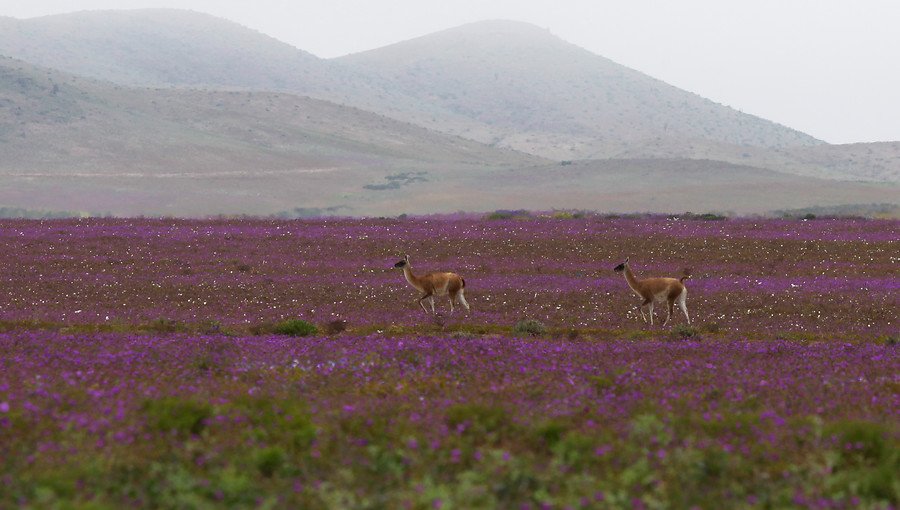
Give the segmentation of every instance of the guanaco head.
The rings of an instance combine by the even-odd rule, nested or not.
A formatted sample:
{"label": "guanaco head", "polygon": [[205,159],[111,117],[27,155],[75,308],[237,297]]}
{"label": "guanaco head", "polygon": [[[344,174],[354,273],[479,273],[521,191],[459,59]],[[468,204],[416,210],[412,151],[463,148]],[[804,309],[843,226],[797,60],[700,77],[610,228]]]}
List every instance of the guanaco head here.
{"label": "guanaco head", "polygon": [[404,258],[399,261],[393,265],[396,268],[402,268],[406,267],[409,263],[409,256],[404,254]]}
{"label": "guanaco head", "polygon": [[618,273],[624,272],[629,261],[630,257],[627,257],[624,262],[615,267],[613,270]]}

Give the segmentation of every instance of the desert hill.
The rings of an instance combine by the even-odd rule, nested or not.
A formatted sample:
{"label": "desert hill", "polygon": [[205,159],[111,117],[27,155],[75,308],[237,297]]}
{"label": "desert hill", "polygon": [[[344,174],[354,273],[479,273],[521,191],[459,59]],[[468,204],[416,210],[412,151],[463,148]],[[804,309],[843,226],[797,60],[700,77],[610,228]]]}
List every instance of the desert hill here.
{"label": "desert hill", "polygon": [[808,135],[712,102],[666,84],[566,42],[535,26],[519,22],[493,21],[470,24],[370,51],[332,60],[324,60],[235,23],[192,11],[156,9],[128,11],[90,11],[21,20],[5,19],[0,38],[0,53],[43,66],[132,86],[179,86],[286,91],[354,105],[437,130],[556,159],[607,158],[654,137],[697,139],[760,147],[783,147],[821,143]]}
{"label": "desert hill", "polygon": [[337,80],[325,62],[315,56],[235,23],[198,12],[172,9],[146,9],[148,10],[87,11],[25,19],[0,18],[0,53],[41,66],[131,86],[209,86],[307,92],[336,85]]}
{"label": "desert hill", "polygon": [[633,146],[613,155],[613,159],[641,159],[672,158],[716,160],[743,166],[772,169],[796,175],[853,181],[900,182],[900,142],[887,142],[835,145],[829,144],[776,148],[765,148],[730,144],[699,139],[677,139],[660,137]]}
{"label": "desert hill", "polygon": [[[427,180],[429,172],[452,172],[459,168],[520,167],[545,163],[541,158],[431,131],[369,112],[306,97],[267,92],[132,88],[79,77],[6,58],[0,58],[0,205],[25,206],[44,199],[43,208],[98,211],[87,206],[105,204],[102,211],[120,212],[143,203],[138,196],[155,190],[160,196],[140,209],[128,209],[129,213],[211,214],[226,195],[247,193],[245,182],[252,179],[259,187],[252,196],[260,203],[249,204],[250,198],[224,206],[234,214],[238,202],[250,213],[270,212],[287,206],[305,204],[309,199],[332,200],[331,191],[340,194],[340,201],[365,201],[364,194],[379,196],[380,188],[392,189]],[[180,197],[190,188],[189,182],[208,195],[206,199]],[[275,190],[305,190],[273,202],[267,199]],[[159,208],[166,201],[190,207]],[[103,199],[112,190],[134,190]]]}
{"label": "desert hill", "polygon": [[[457,127],[452,130],[472,138],[558,159],[607,157],[634,144],[657,137],[694,138],[761,147],[780,147],[821,144],[808,135],[709,101],[628,68],[569,43],[531,24],[506,21],[487,21],[458,27],[404,42],[338,59],[343,64],[391,83],[421,103],[437,104],[449,112],[477,121],[481,129]],[[434,119],[436,129],[442,120]]]}
{"label": "desert hill", "polygon": [[[379,215],[467,210],[579,208],[622,212],[704,210],[755,212],[821,205],[889,202],[897,186],[838,182],[713,161],[689,160],[603,160],[563,164],[433,131],[365,111],[310,98],[272,92],[132,88],[79,77],[10,59],[0,59],[0,206],[98,213],[197,216],[216,214],[271,214],[280,212]],[[665,199],[675,193],[677,204]]]}
{"label": "desert hill", "polygon": [[526,165],[541,161],[533,156],[495,148],[457,137],[444,135],[369,112],[306,97],[267,92],[129,88],[36,67],[17,60],[1,58],[0,71],[0,147],[4,148],[0,167],[8,171],[123,173],[192,173],[310,167],[323,165],[390,164],[400,160],[428,163],[491,165]]}

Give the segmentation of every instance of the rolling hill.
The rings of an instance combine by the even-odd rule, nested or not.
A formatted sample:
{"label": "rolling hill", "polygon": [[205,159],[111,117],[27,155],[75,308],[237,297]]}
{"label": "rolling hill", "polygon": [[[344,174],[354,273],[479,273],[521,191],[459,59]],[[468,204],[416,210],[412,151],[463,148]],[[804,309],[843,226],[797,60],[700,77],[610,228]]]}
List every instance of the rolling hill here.
{"label": "rolling hill", "polygon": [[808,135],[712,102],[632,70],[566,42],[541,29],[525,23],[498,21],[475,23],[340,59],[324,60],[235,23],[192,11],[158,9],[129,11],[90,11],[22,20],[5,19],[0,38],[0,53],[43,66],[132,86],[179,86],[286,91],[357,106],[437,130],[556,159],[604,158],[655,137],[698,139],[761,147],[783,147],[821,143]]}
{"label": "rolling hill", "polygon": [[26,19],[0,18],[0,54],[23,60],[37,65],[132,86],[208,86],[308,92],[334,86],[339,81],[327,63],[308,53],[232,22],[197,12],[171,9],[88,11]]}
{"label": "rolling hill", "polygon": [[900,142],[858,143],[859,144],[802,146],[778,148],[763,148],[722,143],[699,139],[685,140],[659,137],[631,147],[613,155],[613,159],[634,159],[675,158],[716,160],[738,165],[772,169],[797,175],[842,180],[900,183]]}
{"label": "rolling hill", "polygon": [[[271,214],[288,210],[300,215],[322,213],[371,215],[490,210],[500,208],[581,208],[624,212],[641,211],[726,210],[746,213],[808,206],[885,202],[896,196],[897,186],[849,183],[796,176],[751,167],[699,160],[621,160],[587,161],[561,165],[530,155],[432,131],[369,112],[306,97],[270,92],[132,88],[74,76],[5,58],[0,63],[0,206],[135,215]],[[674,193],[680,198],[673,203],[664,199]]]}
{"label": "rolling hill", "polygon": [[324,165],[388,165],[407,160],[422,163],[490,165],[529,165],[542,160],[529,155],[490,147],[469,140],[448,136],[358,109],[301,96],[267,92],[129,88],[36,67],[14,59],[0,58],[0,143],[5,150],[0,165],[8,170],[72,173],[87,171],[98,173],[162,173],[314,167]]}
{"label": "rolling hill", "polygon": [[480,123],[481,131],[454,128],[461,135],[558,159],[608,156],[633,144],[657,137],[694,138],[761,147],[781,147],[822,144],[808,135],[706,100],[570,44],[533,25],[507,21],[486,21],[458,27],[404,42],[338,59],[341,63],[391,83],[420,103],[434,103],[453,113]]}
{"label": "rolling hill", "polygon": [[[238,209],[227,203],[229,194],[244,195],[248,179],[259,184],[258,203],[239,202],[245,213],[269,213],[296,204],[332,200],[330,192],[339,193],[342,201],[365,201],[364,194],[380,196],[376,191],[426,181],[428,172],[467,168],[532,166],[546,160],[431,131],[362,110],[305,97],[269,92],[131,88],[83,78],[5,58],[0,59],[0,205],[27,206],[41,202],[40,208],[98,211],[89,207],[104,205],[102,211],[137,213],[212,214],[225,202],[225,209],[234,214]],[[188,200],[181,194],[196,185],[197,195]],[[273,203],[267,196],[291,189]],[[169,202],[183,205],[170,209],[158,206]],[[140,197],[145,194],[156,196],[147,203]]]}
{"label": "rolling hill", "polygon": [[382,83],[374,76],[364,76],[349,68],[337,65],[239,24],[199,12],[176,9],[119,10],[84,11],[26,19],[0,18],[0,54],[45,67],[128,86],[145,87],[180,87],[288,92],[350,105],[404,102],[390,84]]}

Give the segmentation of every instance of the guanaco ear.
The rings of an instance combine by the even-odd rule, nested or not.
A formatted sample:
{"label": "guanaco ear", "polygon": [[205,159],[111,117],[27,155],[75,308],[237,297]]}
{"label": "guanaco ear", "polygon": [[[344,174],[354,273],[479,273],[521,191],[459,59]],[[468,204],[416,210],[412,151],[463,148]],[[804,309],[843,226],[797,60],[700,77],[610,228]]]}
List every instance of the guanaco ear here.
{"label": "guanaco ear", "polygon": [[409,262],[409,255],[407,254],[404,255],[404,260],[408,262]]}
{"label": "guanaco ear", "polygon": [[629,262],[630,258],[631,257],[626,257],[625,262],[624,260],[623,264],[627,264]]}

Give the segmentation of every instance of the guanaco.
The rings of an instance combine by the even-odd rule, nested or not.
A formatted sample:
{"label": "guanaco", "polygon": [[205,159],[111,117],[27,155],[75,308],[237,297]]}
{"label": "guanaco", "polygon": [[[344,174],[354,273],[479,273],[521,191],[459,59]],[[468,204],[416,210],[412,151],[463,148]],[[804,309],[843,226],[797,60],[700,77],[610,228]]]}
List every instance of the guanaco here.
{"label": "guanaco", "polygon": [[417,277],[412,271],[407,254],[403,259],[397,262],[393,267],[402,269],[407,282],[423,294],[417,301],[424,311],[428,313],[423,301],[429,300],[431,309],[431,313],[435,314],[434,296],[450,295],[450,313],[454,313],[454,302],[459,302],[468,312],[470,308],[464,296],[466,281],[456,273],[448,272],[431,272]]}
{"label": "guanaco", "polygon": [[676,301],[690,325],[690,319],[686,304],[687,290],[683,282],[690,277],[690,271],[686,269],[684,275],[680,279],[663,277],[639,279],[635,277],[629,266],[629,257],[624,262],[615,267],[614,272],[623,273],[628,285],[643,301],[639,308],[643,321],[647,321],[644,311],[645,306],[649,308],[650,324],[653,325],[653,310],[655,301],[665,301],[667,305],[667,316],[663,324],[664,327],[673,315]]}

